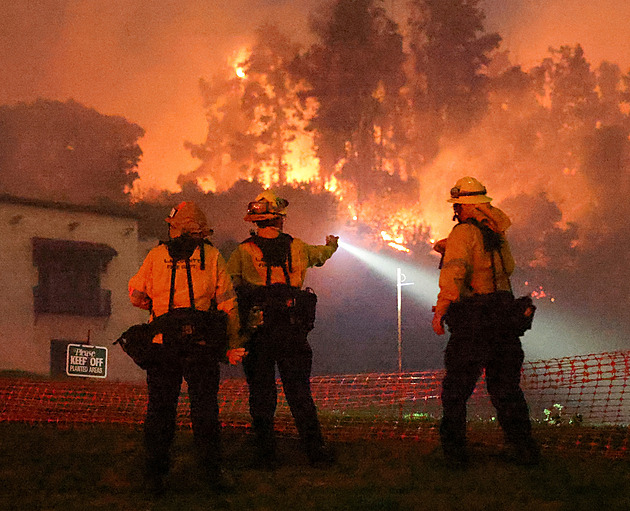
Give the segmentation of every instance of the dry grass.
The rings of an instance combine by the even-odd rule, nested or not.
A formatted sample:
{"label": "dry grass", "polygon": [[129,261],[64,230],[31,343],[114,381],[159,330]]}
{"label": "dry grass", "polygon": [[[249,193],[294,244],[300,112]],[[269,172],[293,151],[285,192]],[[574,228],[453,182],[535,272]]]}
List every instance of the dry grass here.
{"label": "dry grass", "polygon": [[0,510],[48,510],[166,510],[189,511],[217,509],[288,511],[367,510],[485,510],[630,510],[630,469],[628,460],[615,460],[578,451],[557,452],[548,448],[543,465],[533,468],[516,467],[496,455],[496,445],[474,445],[474,460],[467,471],[451,471],[445,466],[435,443],[394,440],[340,442],[333,444],[338,454],[338,463],[329,469],[310,468],[295,439],[283,437],[280,442],[281,467],[273,473],[252,469],[250,438],[242,431],[225,431],[225,468],[234,484],[234,490],[218,497],[197,480],[190,431],[179,431],[174,448],[174,466],[168,481],[169,489],[165,496],[155,500],[144,492],[142,477],[142,434],[140,430],[99,426],[69,429],[55,427],[0,423]]}

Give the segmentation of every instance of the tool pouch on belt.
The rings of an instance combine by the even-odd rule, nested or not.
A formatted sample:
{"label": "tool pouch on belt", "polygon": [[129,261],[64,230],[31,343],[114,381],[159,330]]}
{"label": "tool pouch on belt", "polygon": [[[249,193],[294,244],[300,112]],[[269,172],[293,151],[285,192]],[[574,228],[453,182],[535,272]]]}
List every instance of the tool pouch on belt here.
{"label": "tool pouch on belt", "polygon": [[121,335],[113,344],[119,344],[125,353],[140,367],[145,370],[158,360],[158,352],[161,347],[152,342],[155,333],[152,324],[147,323],[143,323],[132,326],[125,331]]}
{"label": "tool pouch on belt", "polygon": [[451,303],[444,318],[446,324],[451,332],[470,330],[472,325],[493,325],[504,328],[508,331],[520,337],[532,326],[533,317],[536,309],[530,296],[525,296],[515,299],[511,292],[505,291],[498,291],[493,293],[466,297],[460,301]]}
{"label": "tool pouch on belt", "polygon": [[162,333],[163,341],[166,346],[170,346],[182,351],[185,351],[195,345],[207,346],[219,354],[224,354],[228,347],[227,326],[227,314],[214,308],[206,311],[190,308],[175,308],[153,320],[152,325],[155,333]]}
{"label": "tool pouch on belt", "polygon": [[314,328],[316,313],[317,296],[311,288],[300,289],[283,284],[275,284],[268,286],[261,286],[237,289],[239,307],[244,329],[254,330],[282,325],[294,325],[303,329],[308,332]]}
{"label": "tool pouch on belt", "polygon": [[513,330],[520,338],[527,330],[531,329],[536,308],[530,295],[525,295],[514,300],[511,309],[511,318]]}
{"label": "tool pouch on belt", "polygon": [[470,330],[473,325],[479,325],[487,316],[490,309],[488,295],[474,295],[450,304],[444,317],[444,321],[451,333]]}

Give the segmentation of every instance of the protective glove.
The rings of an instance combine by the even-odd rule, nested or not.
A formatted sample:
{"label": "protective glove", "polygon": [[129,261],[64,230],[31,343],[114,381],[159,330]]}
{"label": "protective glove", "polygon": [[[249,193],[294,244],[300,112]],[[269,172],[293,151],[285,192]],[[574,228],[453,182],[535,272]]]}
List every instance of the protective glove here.
{"label": "protective glove", "polygon": [[445,238],[436,242],[433,246],[433,250],[443,255],[444,255],[446,249],[446,245],[447,239]]}
{"label": "protective glove", "polygon": [[226,356],[231,365],[237,365],[241,361],[243,357],[247,355],[245,348],[235,348],[231,349],[227,349]]}
{"label": "protective glove", "polygon": [[133,306],[146,310],[150,310],[152,305],[152,301],[150,297],[146,294],[140,291],[133,289],[135,290],[130,290],[130,300]]}
{"label": "protective glove", "polygon": [[444,315],[437,311],[434,314],[432,322],[432,327],[434,331],[437,335],[443,335],[445,334],[444,323]]}
{"label": "protective glove", "polygon": [[335,248],[336,250],[338,246],[338,242],[339,236],[329,235],[327,236],[326,237],[326,246],[329,246]]}
{"label": "protective glove", "polygon": [[450,306],[450,302],[446,301],[439,301],[438,299],[438,304],[431,309],[434,313],[432,321],[432,327],[434,331],[437,335],[441,335],[445,334],[444,319],[446,312]]}

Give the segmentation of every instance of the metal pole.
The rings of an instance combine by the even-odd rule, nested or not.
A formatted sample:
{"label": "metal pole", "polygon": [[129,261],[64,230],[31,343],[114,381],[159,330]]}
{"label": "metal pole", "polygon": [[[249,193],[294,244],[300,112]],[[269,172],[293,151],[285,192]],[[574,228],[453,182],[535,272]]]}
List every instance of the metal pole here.
{"label": "metal pole", "polygon": [[398,372],[401,373],[402,371],[402,331],[401,310],[401,306],[402,296],[401,292],[402,284],[404,277],[401,272],[401,268],[397,268],[397,320],[398,342]]}
{"label": "metal pole", "polygon": [[402,299],[402,286],[413,285],[413,283],[409,283],[405,282],[406,276],[401,272],[401,268],[397,268],[397,315],[398,345],[398,372],[401,373],[402,371],[402,317],[401,313]]}

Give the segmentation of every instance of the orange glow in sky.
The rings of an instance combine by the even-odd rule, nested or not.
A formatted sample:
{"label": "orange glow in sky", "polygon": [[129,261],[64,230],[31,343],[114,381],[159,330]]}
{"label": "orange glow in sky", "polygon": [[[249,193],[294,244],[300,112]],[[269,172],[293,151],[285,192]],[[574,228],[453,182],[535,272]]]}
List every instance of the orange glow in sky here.
{"label": "orange glow in sky", "polygon": [[[225,3],[202,0],[153,0],[148,10],[143,0],[60,0],[56,2],[5,2],[0,23],[0,61],[3,71],[0,81],[0,103],[7,104],[41,98],[64,100],[71,98],[104,114],[122,116],[147,130],[140,142],[144,155],[139,168],[141,179],[137,189],[164,188],[178,191],[177,176],[194,170],[198,164],[184,147],[184,141],[203,142],[206,132],[205,117],[198,87],[199,78],[210,77],[234,50],[251,44],[253,31],[264,22],[275,23],[293,39],[309,43],[308,15],[324,4],[324,0],[298,0],[287,2],[233,0]],[[527,67],[545,58],[549,46],[581,43],[594,68],[604,59],[619,63],[625,73],[630,67],[630,31],[626,28],[630,15],[630,3],[616,0],[548,0],[544,2],[491,0],[482,0],[480,6],[486,10],[486,28],[499,31],[503,38],[502,48],[509,50],[512,60]],[[313,175],[316,162],[310,155],[305,162],[297,154],[292,156],[306,175]],[[385,8],[394,8],[399,17],[402,3],[385,2]]]}

